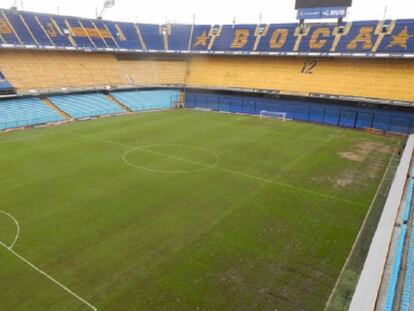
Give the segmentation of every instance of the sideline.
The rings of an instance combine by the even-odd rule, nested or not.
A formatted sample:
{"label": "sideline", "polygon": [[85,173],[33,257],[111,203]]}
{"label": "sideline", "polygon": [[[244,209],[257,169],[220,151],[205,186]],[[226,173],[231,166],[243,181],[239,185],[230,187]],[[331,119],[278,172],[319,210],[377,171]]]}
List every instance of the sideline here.
{"label": "sideline", "polygon": [[64,285],[59,282],[51,276],[33,264],[28,260],[13,250],[13,248],[19,237],[20,233],[20,227],[18,222],[16,218],[9,213],[4,211],[0,210],[0,213],[5,215],[11,219],[15,223],[17,230],[16,235],[13,241],[9,246],[4,243],[0,240],[0,246],[4,247],[8,251],[19,259],[33,269],[42,275],[74,297],[90,308],[92,310],[97,311],[97,308]]}

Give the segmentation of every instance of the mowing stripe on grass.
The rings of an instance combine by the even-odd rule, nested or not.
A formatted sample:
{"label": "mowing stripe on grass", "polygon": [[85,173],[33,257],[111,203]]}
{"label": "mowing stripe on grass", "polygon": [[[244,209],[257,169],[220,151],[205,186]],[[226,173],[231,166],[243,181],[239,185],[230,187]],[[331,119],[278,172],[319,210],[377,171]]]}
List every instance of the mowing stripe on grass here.
{"label": "mowing stripe on grass", "polygon": [[[326,194],[315,191],[309,189],[298,187],[288,184],[252,175],[238,171],[228,169],[220,167],[215,166],[210,168],[223,171],[231,174],[253,179],[264,182],[274,184],[274,185],[286,188],[321,197],[327,199],[339,201],[349,204],[358,205],[356,206],[366,207],[366,205],[359,202],[331,196]],[[203,163],[191,160],[154,151],[146,150],[142,147],[132,146],[125,144],[103,139],[77,134],[70,131],[70,134],[86,139],[113,145],[118,146],[125,148],[132,149],[138,149],[145,152],[172,158],[185,162],[196,164],[203,166],[210,166]],[[122,158],[125,162],[123,155]]]}
{"label": "mowing stripe on grass", "polygon": [[33,264],[28,260],[13,250],[13,248],[19,237],[20,231],[20,227],[18,222],[16,218],[10,214],[4,211],[0,211],[0,213],[5,215],[9,217],[15,223],[17,230],[15,238],[10,246],[8,246],[0,240],[0,245],[23,262],[36,271],[54,283],[81,302],[88,306],[91,310],[97,311],[97,308],[64,285],[59,282],[51,276]]}

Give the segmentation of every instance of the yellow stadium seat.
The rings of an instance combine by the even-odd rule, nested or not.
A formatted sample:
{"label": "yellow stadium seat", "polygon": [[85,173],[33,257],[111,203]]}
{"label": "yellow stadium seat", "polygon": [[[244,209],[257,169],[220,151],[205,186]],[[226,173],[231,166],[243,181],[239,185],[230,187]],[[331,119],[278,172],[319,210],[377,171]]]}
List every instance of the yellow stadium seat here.
{"label": "yellow stadium seat", "polygon": [[187,85],[199,87],[215,87],[278,90],[288,93],[290,92],[303,94],[314,93],[361,97],[414,101],[414,90],[412,86],[414,82],[414,61],[410,60],[382,59],[308,58],[282,57],[231,57],[221,56],[219,57],[201,57],[193,59],[190,64]]}

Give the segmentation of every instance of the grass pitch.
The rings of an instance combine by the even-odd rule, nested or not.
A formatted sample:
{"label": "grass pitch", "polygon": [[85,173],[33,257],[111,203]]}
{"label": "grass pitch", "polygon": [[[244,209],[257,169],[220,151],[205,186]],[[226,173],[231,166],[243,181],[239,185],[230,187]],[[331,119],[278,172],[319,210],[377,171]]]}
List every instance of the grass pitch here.
{"label": "grass pitch", "polygon": [[[21,231],[13,248],[8,249],[16,237],[17,225],[8,215],[0,214],[0,310],[9,310],[105,310],[322,310],[332,290],[366,215],[398,140],[355,131],[293,122],[281,122],[253,117],[190,111],[172,111],[117,117],[0,135],[0,209],[15,217]],[[35,266],[74,293],[77,297],[40,273]]]}

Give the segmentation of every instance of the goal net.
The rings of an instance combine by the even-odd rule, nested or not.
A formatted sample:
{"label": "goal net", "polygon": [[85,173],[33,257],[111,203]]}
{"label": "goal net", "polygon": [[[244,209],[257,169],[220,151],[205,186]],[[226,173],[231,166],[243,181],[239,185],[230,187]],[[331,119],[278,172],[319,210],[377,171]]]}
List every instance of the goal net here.
{"label": "goal net", "polygon": [[260,118],[268,118],[280,120],[284,122],[286,119],[287,113],[281,112],[277,112],[261,111],[260,114]]}

